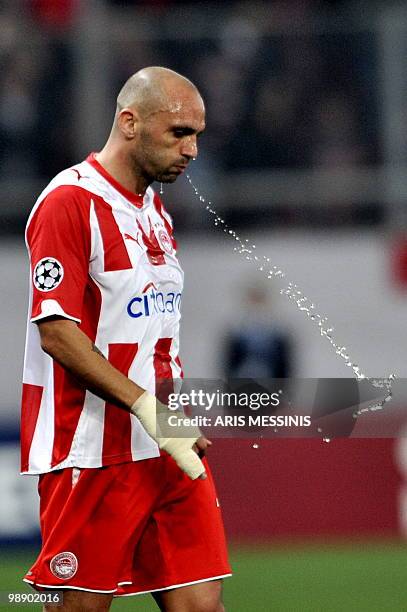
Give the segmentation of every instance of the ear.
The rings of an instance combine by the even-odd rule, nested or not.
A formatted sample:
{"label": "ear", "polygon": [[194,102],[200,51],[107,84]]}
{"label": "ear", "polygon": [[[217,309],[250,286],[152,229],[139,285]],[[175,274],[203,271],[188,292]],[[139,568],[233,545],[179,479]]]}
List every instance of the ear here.
{"label": "ear", "polygon": [[124,108],[118,113],[117,120],[117,125],[120,131],[126,139],[130,140],[134,138],[137,132],[138,123],[139,119],[136,111],[130,108]]}

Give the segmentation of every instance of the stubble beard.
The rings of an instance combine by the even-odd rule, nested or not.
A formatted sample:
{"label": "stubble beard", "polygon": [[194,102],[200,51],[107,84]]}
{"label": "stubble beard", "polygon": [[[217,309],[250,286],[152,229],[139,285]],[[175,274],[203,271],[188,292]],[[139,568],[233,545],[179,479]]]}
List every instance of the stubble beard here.
{"label": "stubble beard", "polygon": [[131,153],[131,163],[135,173],[138,176],[142,176],[150,184],[155,181],[165,183],[174,183],[179,176],[175,173],[169,172],[168,168],[162,169],[159,166],[159,160],[156,161],[154,154],[154,147],[147,136],[143,133],[140,150],[140,154]]}
{"label": "stubble beard", "polygon": [[173,183],[177,180],[178,176],[178,175],[174,173],[168,174],[162,173],[164,174],[159,175],[159,176],[156,180],[163,183],[170,184],[168,183]]}

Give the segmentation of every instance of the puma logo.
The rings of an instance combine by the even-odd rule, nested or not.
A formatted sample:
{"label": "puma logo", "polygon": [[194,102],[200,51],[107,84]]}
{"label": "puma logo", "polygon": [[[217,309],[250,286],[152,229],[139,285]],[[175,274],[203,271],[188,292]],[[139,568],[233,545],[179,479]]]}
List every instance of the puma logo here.
{"label": "puma logo", "polygon": [[82,176],[77,169],[74,168],[70,169],[74,172],[76,172],[78,176],[78,182],[82,177]]}

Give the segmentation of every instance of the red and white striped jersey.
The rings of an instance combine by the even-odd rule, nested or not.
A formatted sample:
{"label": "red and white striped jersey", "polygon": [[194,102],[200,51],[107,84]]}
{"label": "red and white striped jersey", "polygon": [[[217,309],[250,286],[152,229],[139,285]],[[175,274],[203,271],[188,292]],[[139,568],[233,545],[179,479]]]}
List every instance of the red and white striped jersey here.
{"label": "red and white striped jersey", "polygon": [[113,365],[143,388],[154,394],[157,380],[178,378],[182,375],[179,357],[179,327],[183,274],[177,258],[171,220],[158,197],[149,186],[143,198],[128,191],[106,172],[92,154],[85,161],[58,174],[41,194],[30,215],[26,230],[26,240],[31,266],[30,293],[23,380],[21,437],[22,472],[36,474],[66,467],[95,467],[159,456],[158,448],[133,415],[103,400],[84,388],[63,368],[41,349],[39,331],[35,322],[52,315],[58,315],[78,322],[80,328],[96,345]]}

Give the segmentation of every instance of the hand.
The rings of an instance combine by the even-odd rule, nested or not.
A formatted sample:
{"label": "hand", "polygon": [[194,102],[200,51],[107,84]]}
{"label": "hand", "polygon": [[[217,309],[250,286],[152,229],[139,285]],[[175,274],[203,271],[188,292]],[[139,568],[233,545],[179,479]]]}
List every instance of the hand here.
{"label": "hand", "polygon": [[146,431],[157,443],[160,449],[164,450],[170,454],[180,468],[193,480],[198,478],[202,479],[206,478],[205,468],[200,458],[200,453],[205,451],[211,443],[202,436],[199,428],[182,426],[177,429],[178,437],[163,437],[162,432],[166,430],[166,423],[168,416],[169,409],[164,405],[155,397],[147,392],[144,392],[134,403],[131,408],[131,412],[138,418]]}
{"label": "hand", "polygon": [[[193,446],[193,450],[197,453],[198,457],[201,459],[206,455],[206,451],[211,445],[212,447],[212,442],[204,437],[205,436],[201,436],[196,442]],[[199,476],[200,479],[206,479],[207,475],[205,471],[204,473]]]}
{"label": "hand", "polygon": [[206,451],[211,445],[212,447],[212,442],[203,436],[201,436],[196,442],[193,446],[193,450],[197,453],[200,458],[202,458],[206,455]]}

